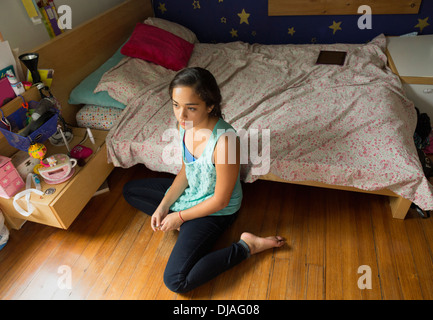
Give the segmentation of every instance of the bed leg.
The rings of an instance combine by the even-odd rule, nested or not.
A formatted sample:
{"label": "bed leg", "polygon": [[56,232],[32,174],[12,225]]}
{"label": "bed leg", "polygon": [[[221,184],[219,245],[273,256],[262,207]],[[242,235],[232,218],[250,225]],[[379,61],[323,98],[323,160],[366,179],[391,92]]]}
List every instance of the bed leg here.
{"label": "bed leg", "polygon": [[412,202],[402,197],[395,197],[391,196],[389,197],[391,210],[393,218],[400,219],[404,219],[410,207]]}

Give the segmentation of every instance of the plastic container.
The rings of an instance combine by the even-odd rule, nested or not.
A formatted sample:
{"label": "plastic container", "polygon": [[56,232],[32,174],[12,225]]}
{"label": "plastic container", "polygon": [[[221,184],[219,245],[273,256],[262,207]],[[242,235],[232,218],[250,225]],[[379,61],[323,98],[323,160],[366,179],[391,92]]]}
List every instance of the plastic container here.
{"label": "plastic container", "polygon": [[11,70],[7,70],[6,73],[6,75],[14,92],[15,92],[16,96],[18,96],[24,93],[25,91],[25,89],[22,83],[17,80],[15,76],[12,72]]}
{"label": "plastic container", "polygon": [[0,212],[0,249],[1,251],[6,244],[9,238],[9,231],[4,223],[4,217],[1,211]]}
{"label": "plastic container", "polygon": [[[0,130],[6,138],[9,144],[14,147],[20,150],[27,152],[30,145],[38,142],[42,143],[46,141],[50,137],[57,132],[57,125],[59,114],[59,110],[55,108],[52,108],[53,116],[37,129],[27,136],[22,136],[9,130],[4,124],[5,123],[0,123]],[[26,116],[27,110],[22,107],[7,117],[7,119],[12,127],[21,130],[26,126]]]}

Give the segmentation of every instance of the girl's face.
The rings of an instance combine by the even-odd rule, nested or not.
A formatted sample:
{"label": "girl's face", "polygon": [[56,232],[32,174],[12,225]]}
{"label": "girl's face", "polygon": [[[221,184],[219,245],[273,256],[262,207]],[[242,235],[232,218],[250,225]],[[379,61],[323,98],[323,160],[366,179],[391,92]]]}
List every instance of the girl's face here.
{"label": "girl's face", "polygon": [[214,106],[206,106],[206,103],[198,96],[193,88],[185,86],[173,88],[172,95],[173,108],[176,118],[180,125],[184,129],[189,129],[193,128],[198,129],[206,127],[207,122],[209,118],[209,114],[212,110]]}

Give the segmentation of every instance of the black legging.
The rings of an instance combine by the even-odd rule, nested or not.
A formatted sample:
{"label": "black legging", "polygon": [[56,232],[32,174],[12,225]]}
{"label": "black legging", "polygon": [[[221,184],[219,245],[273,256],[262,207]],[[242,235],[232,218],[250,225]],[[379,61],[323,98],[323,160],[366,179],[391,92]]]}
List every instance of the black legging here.
{"label": "black legging", "polygon": [[[217,240],[226,229],[237,217],[238,211],[234,214],[223,216],[208,216],[184,222],[181,226],[178,238],[168,261],[164,274],[164,282],[169,289],[178,293],[185,293],[207,282],[218,275],[241,262],[249,256],[248,246],[242,240],[227,247],[213,252],[211,251]],[[162,200],[167,190],[171,185],[174,179],[166,178],[150,178],[148,179],[136,180],[126,183],[123,189],[123,195],[128,203],[147,214],[151,216]]]}

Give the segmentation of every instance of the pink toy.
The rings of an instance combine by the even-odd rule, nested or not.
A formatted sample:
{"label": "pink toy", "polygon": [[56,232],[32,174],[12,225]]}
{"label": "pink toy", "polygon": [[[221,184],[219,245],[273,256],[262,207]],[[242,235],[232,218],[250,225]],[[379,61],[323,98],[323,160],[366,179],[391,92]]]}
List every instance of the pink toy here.
{"label": "pink toy", "polygon": [[12,159],[0,155],[0,196],[7,199],[12,197],[21,189],[26,185],[23,180],[10,160]]}
{"label": "pink toy", "polygon": [[51,155],[53,166],[44,167],[39,169],[39,173],[47,184],[56,184],[61,183],[67,180],[72,176],[74,172],[74,168],[77,163],[77,160],[73,158],[69,158],[66,154],[56,154],[52,156]]}
{"label": "pink toy", "polygon": [[76,145],[70,152],[71,157],[77,159],[84,159],[91,155],[93,153],[92,149],[89,148],[79,144],[80,145]]}

